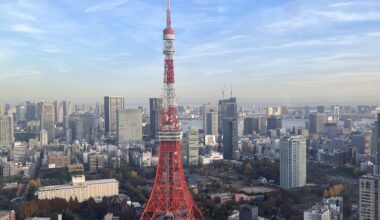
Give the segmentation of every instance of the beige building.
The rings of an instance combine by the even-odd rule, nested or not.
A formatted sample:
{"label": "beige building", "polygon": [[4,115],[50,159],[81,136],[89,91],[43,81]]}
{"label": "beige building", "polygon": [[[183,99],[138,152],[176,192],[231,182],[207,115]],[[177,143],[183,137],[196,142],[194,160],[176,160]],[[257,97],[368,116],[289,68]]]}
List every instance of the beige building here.
{"label": "beige building", "polygon": [[2,211],[4,210],[0,210],[0,220],[13,220],[17,219],[15,217],[15,211],[11,210],[7,211],[9,210],[4,211],[6,210]]}
{"label": "beige building", "polygon": [[38,191],[38,199],[45,199],[62,198],[68,201],[71,198],[77,198],[79,202],[82,202],[89,199],[90,197],[97,198],[108,197],[118,195],[119,187],[119,182],[115,179],[106,179],[98,180],[86,181],[84,175],[78,175],[72,177],[72,184],[66,185],[61,185],[49,186],[41,187]]}
{"label": "beige building", "polygon": [[378,220],[380,216],[379,213],[379,201],[380,197],[379,195],[380,187],[379,183],[380,181],[380,176],[374,175],[365,175],[360,178],[359,183],[359,219],[362,220]]}

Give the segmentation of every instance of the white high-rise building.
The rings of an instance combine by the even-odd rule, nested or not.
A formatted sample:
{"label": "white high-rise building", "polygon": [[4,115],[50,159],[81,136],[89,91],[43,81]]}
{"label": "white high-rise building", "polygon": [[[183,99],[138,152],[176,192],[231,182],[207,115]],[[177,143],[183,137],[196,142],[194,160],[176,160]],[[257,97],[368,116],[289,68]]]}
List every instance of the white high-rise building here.
{"label": "white high-rise building", "polygon": [[290,137],[285,137],[281,140],[280,149],[280,186],[287,189],[292,188],[301,187],[306,185],[306,142],[304,136],[294,136]]}
{"label": "white high-rise building", "polygon": [[380,217],[380,211],[379,207],[380,201],[380,176],[378,175],[373,175],[369,174],[371,175],[366,175],[362,176],[359,180],[359,219],[362,220],[378,220]]}
{"label": "white high-rise building", "polygon": [[331,218],[331,214],[329,209],[321,205],[316,205],[311,208],[311,209],[304,211],[304,220],[330,220]]}
{"label": "white high-rise building", "polygon": [[125,143],[133,141],[141,141],[142,139],[142,111],[139,109],[127,109],[123,110],[118,110],[117,113],[117,130],[118,142],[121,143]]}
{"label": "white high-rise building", "polygon": [[54,104],[51,102],[43,102],[41,110],[41,119],[40,117],[41,129],[42,129],[46,130],[48,135],[48,141],[49,143],[53,142],[53,141],[55,137],[55,122],[54,117],[55,119],[54,108]]}
{"label": "white high-rise building", "polygon": [[13,120],[12,116],[6,115],[2,116],[0,116],[0,147],[4,147],[12,145],[14,142],[14,135],[13,124]]}
{"label": "white high-rise building", "polygon": [[188,138],[187,137],[188,142],[187,149],[187,153],[188,159],[187,157],[188,165],[191,166],[196,166],[198,165],[199,157],[199,130],[197,126],[190,126],[188,129],[188,134],[187,132]]}

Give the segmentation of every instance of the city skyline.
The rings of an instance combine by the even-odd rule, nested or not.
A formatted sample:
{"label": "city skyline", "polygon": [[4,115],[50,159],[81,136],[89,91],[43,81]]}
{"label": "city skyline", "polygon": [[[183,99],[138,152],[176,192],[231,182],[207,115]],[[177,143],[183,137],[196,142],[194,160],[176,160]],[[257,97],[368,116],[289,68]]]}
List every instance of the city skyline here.
{"label": "city skyline", "polygon": [[[380,78],[378,61],[380,14],[380,3],[375,1],[259,1],[253,2],[246,0],[232,1],[173,1],[173,16],[178,38],[176,42],[177,55],[176,64],[179,103],[213,103],[222,98],[222,90],[225,86],[225,96],[229,98],[231,82],[233,87],[233,95],[242,103],[304,104],[331,103],[370,103],[377,104]],[[162,1],[113,0],[107,1],[75,1],[55,2],[43,1],[37,2],[21,1],[5,1],[0,4],[5,10],[0,19],[0,50],[0,84],[1,102],[48,99],[69,99],[77,102],[100,101],[106,95],[123,95],[128,103],[142,103],[150,97],[160,97],[161,87],[157,82],[161,80],[162,68],[160,38],[161,24],[164,20]]]}

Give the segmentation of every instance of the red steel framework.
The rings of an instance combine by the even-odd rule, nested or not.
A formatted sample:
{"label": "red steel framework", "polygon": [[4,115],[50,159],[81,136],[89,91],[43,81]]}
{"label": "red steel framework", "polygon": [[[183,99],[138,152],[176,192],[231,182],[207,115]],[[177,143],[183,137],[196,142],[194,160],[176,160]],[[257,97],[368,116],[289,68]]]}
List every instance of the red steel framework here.
{"label": "red steel framework", "polygon": [[174,48],[173,44],[174,40],[174,31],[171,26],[170,7],[170,0],[167,0],[167,25],[163,32],[163,43],[164,41],[163,54],[165,55],[164,68],[164,83],[163,106],[161,110],[161,123],[160,130],[157,135],[160,143],[159,148],[159,158],[154,185],[148,202],[141,217],[141,220],[160,219],[196,219],[203,220],[204,218],[201,211],[196,204],[187,186],[183,170],[180,149],[180,142],[182,138],[182,133],[179,127],[179,123],[177,115],[177,110],[175,89],[174,62],[173,63]]}

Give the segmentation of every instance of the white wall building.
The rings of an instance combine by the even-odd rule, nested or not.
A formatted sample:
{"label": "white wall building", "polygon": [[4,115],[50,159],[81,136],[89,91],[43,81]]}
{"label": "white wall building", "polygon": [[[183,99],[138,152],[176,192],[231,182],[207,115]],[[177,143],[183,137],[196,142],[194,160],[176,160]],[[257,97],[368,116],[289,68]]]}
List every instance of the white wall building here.
{"label": "white wall building", "polygon": [[295,136],[291,137],[285,137],[281,140],[280,151],[280,186],[287,189],[292,188],[301,187],[306,185],[306,142],[304,136]]}
{"label": "white wall building", "polygon": [[98,180],[86,181],[84,175],[72,176],[72,184],[67,185],[63,185],[47,186],[39,188],[38,193],[38,199],[45,199],[62,198],[68,201],[71,198],[77,198],[79,202],[82,202],[89,199],[90,197],[97,198],[108,197],[118,195],[119,189],[119,182],[115,179],[106,179]]}

